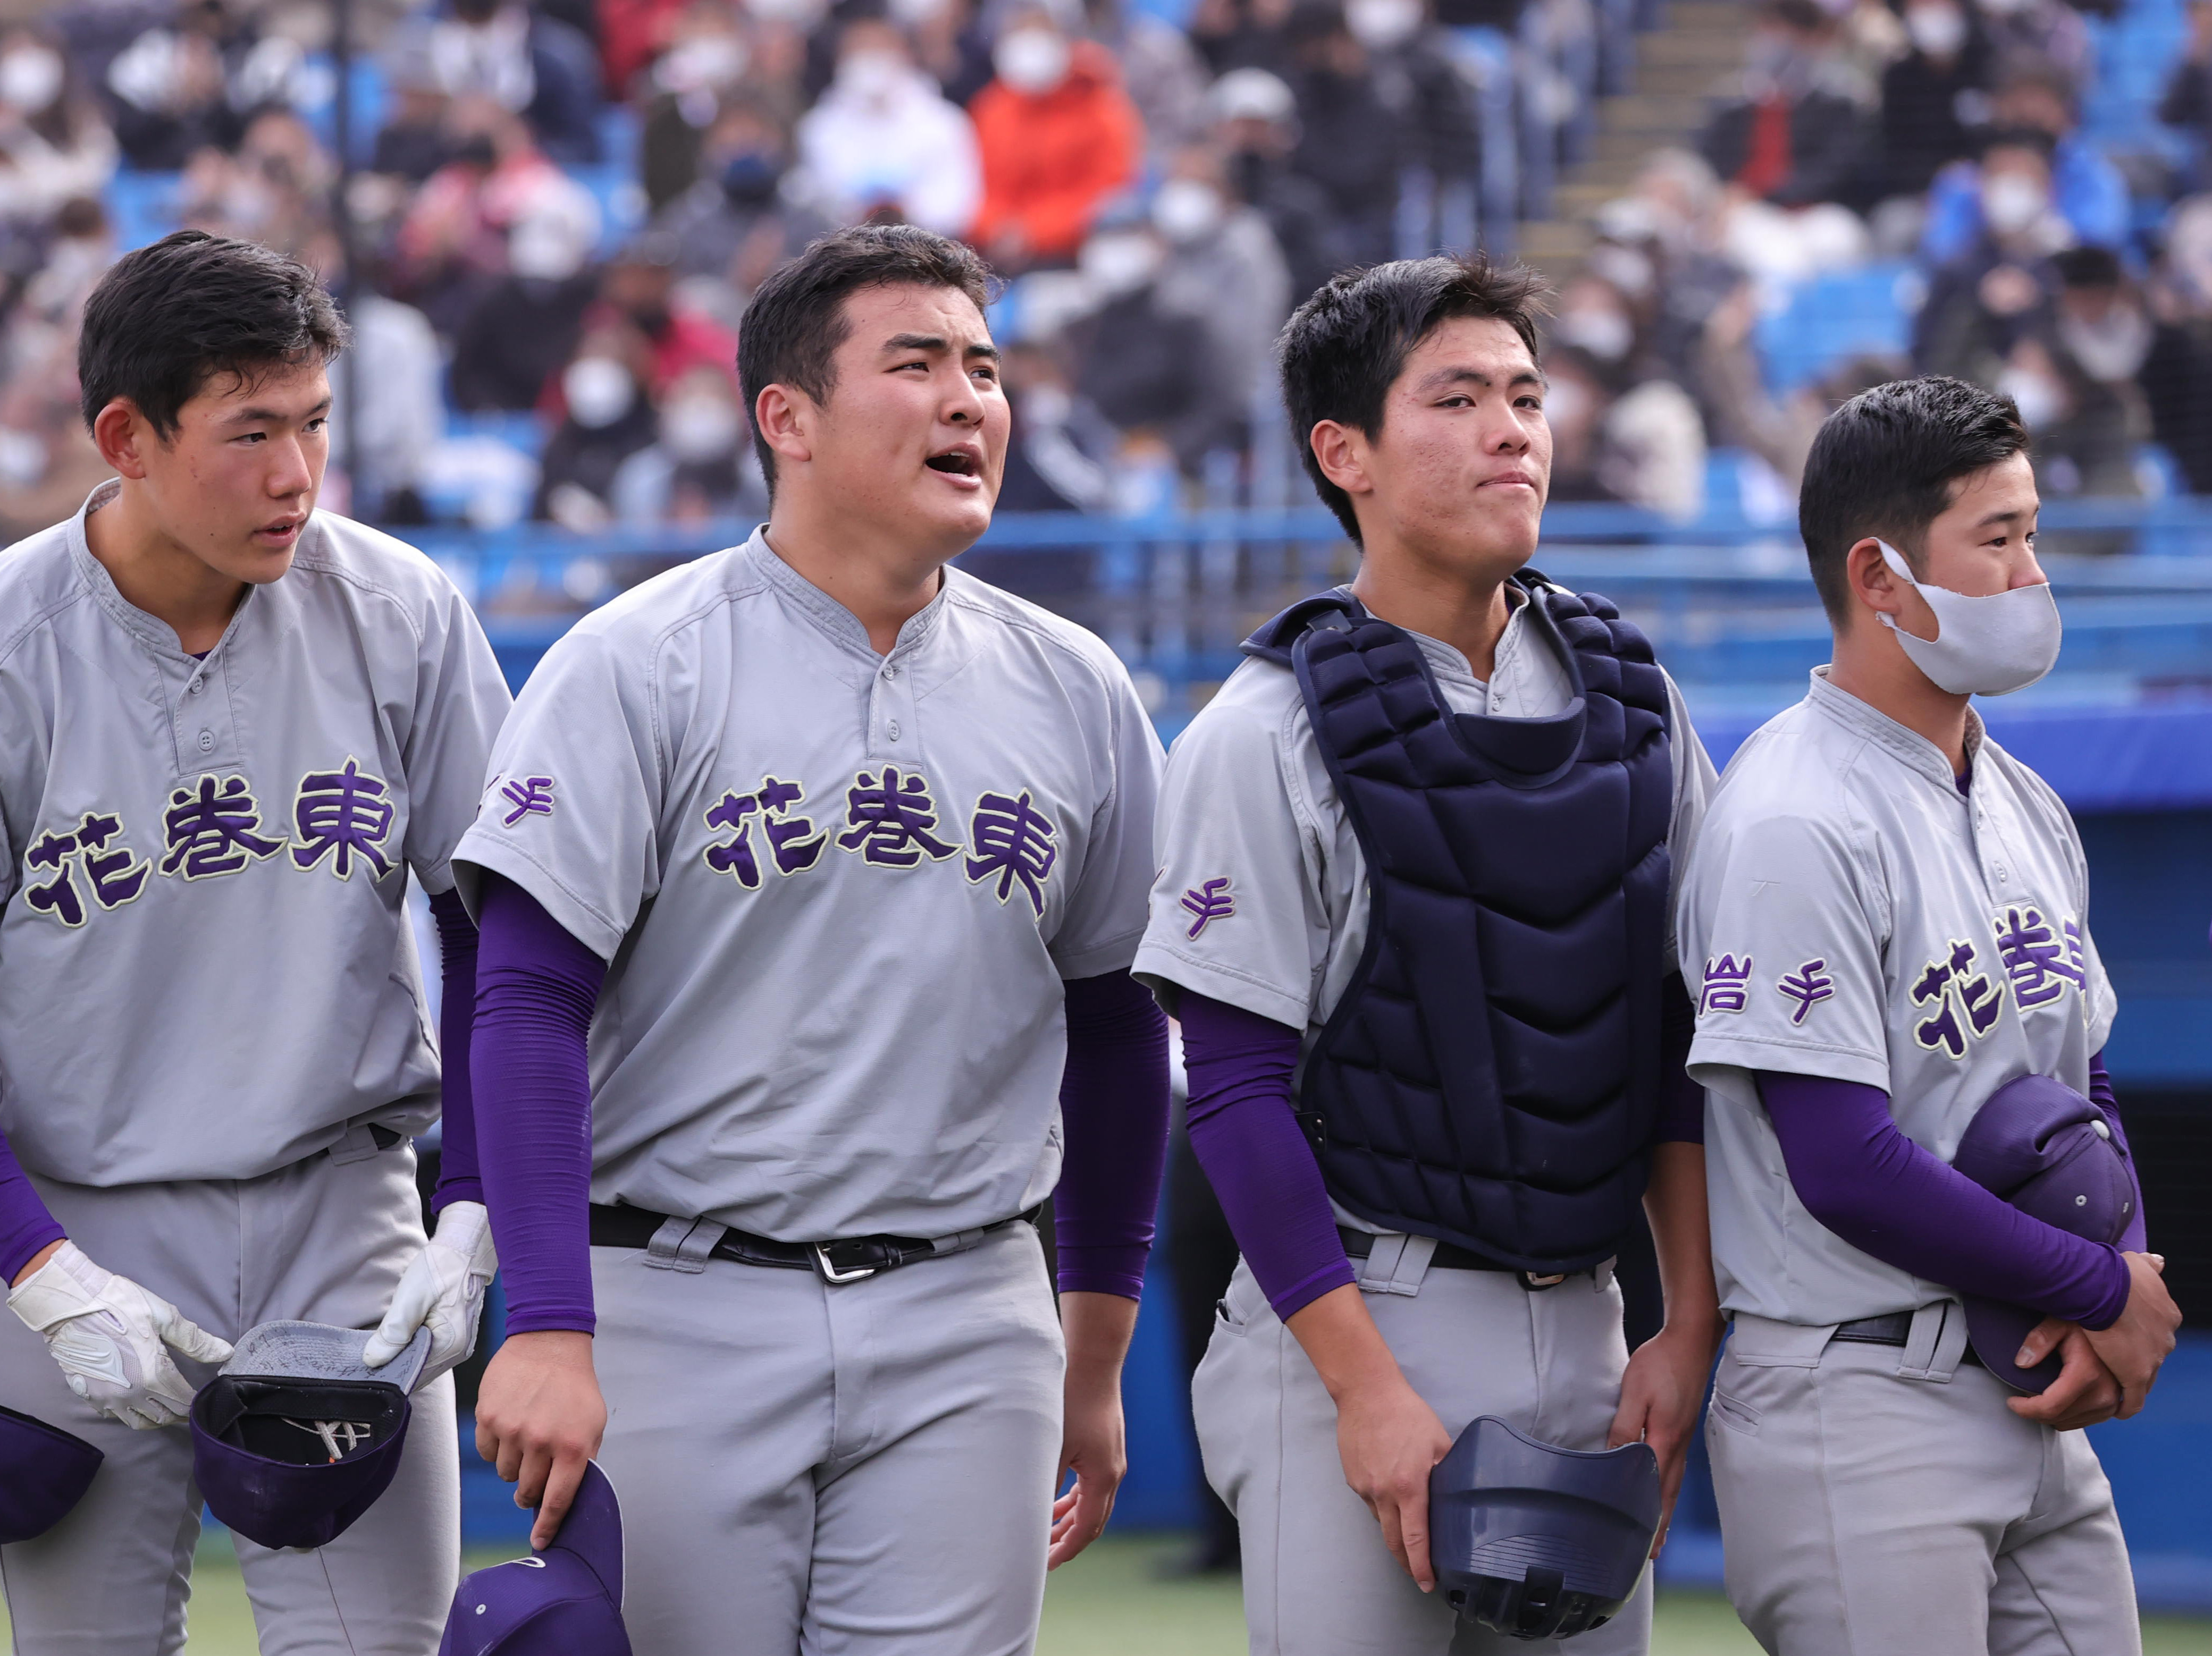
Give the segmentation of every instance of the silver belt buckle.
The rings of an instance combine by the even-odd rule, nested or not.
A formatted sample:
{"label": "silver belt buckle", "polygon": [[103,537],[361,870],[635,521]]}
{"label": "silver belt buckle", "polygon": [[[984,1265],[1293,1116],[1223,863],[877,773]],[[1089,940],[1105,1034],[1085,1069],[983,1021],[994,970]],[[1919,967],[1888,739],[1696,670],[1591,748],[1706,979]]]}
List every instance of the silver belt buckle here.
{"label": "silver belt buckle", "polygon": [[829,1243],[809,1245],[815,1259],[818,1272],[827,1284],[842,1285],[866,1279],[876,1274],[880,1267],[865,1266],[842,1272],[832,1264],[828,1253]]}

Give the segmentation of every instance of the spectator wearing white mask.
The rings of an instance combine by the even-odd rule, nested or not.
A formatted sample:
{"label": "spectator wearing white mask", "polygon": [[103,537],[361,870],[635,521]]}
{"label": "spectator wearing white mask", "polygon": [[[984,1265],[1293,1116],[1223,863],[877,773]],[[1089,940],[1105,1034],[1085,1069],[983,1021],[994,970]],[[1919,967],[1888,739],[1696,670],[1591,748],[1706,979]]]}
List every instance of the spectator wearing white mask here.
{"label": "spectator wearing white mask", "polygon": [[963,235],[975,219],[981,186],[975,132],[968,115],[945,99],[933,79],[915,66],[902,33],[890,23],[873,19],[848,23],[841,37],[836,75],[818,102],[798,124],[797,146],[807,186],[820,209],[842,222],[854,222],[885,210],[940,234]]}
{"label": "spectator wearing white mask", "polygon": [[450,382],[453,403],[464,410],[527,410],[538,405],[550,376],[569,360],[580,337],[583,318],[597,292],[598,275],[586,263],[592,246],[587,228],[559,212],[529,214],[513,227],[507,235],[507,273],[491,286],[465,318],[455,337]]}
{"label": "spectator wearing white mask", "polygon": [[1264,215],[1230,192],[1220,154],[1209,146],[1194,145],[1179,151],[1151,204],[1151,221],[1169,250],[1156,285],[1165,306],[1197,316],[1206,326],[1212,370],[1246,407],[1274,391],[1273,342],[1293,306],[1288,273],[1279,248]]}
{"label": "spectator wearing white mask", "polygon": [[606,529],[613,521],[613,482],[625,460],[656,441],[659,419],[644,389],[649,374],[650,347],[633,330],[610,326],[587,334],[561,375],[559,387],[567,414],[546,446],[532,516],[581,533]]}
{"label": "spectator wearing white mask", "polygon": [[727,377],[704,367],[690,369],[672,384],[659,404],[657,439],[624,460],[613,476],[608,498],[615,518],[638,525],[665,522],[696,524],[720,519],[766,515],[768,502],[765,484],[748,440],[746,420]]}
{"label": "spectator wearing white mask", "polygon": [[1918,372],[1950,374],[1981,385],[1996,385],[2023,339],[2047,336],[2060,280],[2051,257],[2075,243],[2074,233],[2052,201],[2050,137],[2033,129],[2001,129],[1985,143],[1978,173],[1981,231],[1970,246],[1936,271],[1926,302],[1916,319],[1914,360]]}

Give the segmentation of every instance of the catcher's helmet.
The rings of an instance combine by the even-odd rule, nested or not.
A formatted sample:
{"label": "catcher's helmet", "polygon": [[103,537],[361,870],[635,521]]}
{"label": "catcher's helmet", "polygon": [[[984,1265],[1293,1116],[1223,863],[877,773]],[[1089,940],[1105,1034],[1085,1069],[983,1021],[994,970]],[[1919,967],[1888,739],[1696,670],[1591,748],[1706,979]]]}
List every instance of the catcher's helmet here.
{"label": "catcher's helmet", "polygon": [[105,1457],[102,1452],[86,1441],[26,1414],[0,1406],[0,1544],[33,1539],[59,1522],[84,1495]]}
{"label": "catcher's helmet", "polygon": [[190,1413],[195,1475],[210,1510],[231,1529],[268,1548],[311,1548],[326,1544],[349,1526],[381,1495],[396,1474],[411,1412],[408,1393],[427,1362],[431,1336],[426,1328],[386,1368],[370,1370],[361,1360],[368,1332],[304,1322],[282,1321],[258,1325],[238,1341],[233,1358],[194,1397]]}
{"label": "catcher's helmet", "polygon": [[1498,1418],[1485,1416],[1472,1422],[1431,1472],[1430,1491],[1431,1559],[1441,1592],[1461,1615],[1497,1632],[1527,1640],[1566,1637],[1597,1627],[1613,1617],[1635,1589],[1657,1532],[1662,1504],[1656,1454],[1641,1442],[1606,1452],[1576,1451],[1539,1442]]}

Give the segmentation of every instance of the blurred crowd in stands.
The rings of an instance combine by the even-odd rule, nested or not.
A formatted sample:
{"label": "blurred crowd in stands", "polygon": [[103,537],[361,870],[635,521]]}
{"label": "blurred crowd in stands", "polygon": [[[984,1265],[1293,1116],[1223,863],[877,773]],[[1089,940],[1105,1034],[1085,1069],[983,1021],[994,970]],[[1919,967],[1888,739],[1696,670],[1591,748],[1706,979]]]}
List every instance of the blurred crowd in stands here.
{"label": "blurred crowd in stands", "polygon": [[[352,0],[353,73],[339,86],[329,0],[62,0],[0,28],[0,531],[13,536],[67,514],[102,470],[75,416],[74,324],[86,292],[120,247],[181,224],[263,240],[312,261],[344,299],[358,341],[336,372],[348,471],[330,501],[392,524],[544,519],[574,529],[729,518],[764,506],[732,364],[746,296],[777,263],[830,227],[893,216],[969,239],[1010,282],[994,314],[1018,428],[1003,507],[1145,513],[1177,501],[1303,503],[1271,385],[1270,342],[1295,302],[1343,266],[1443,247],[1512,251],[1521,226],[1550,218],[1667,0]],[[1651,152],[1565,265],[1547,349],[1557,499],[1617,500],[1692,516],[1723,475],[1743,511],[1784,516],[1812,428],[1840,397],[1911,367],[1954,372],[2010,391],[2036,432],[2047,493],[2212,492],[2212,0],[2113,0],[2097,15],[2057,0],[1745,0],[1702,126]],[[2124,31],[2175,42],[2147,82]],[[1807,329],[1850,348],[1798,350]]]}

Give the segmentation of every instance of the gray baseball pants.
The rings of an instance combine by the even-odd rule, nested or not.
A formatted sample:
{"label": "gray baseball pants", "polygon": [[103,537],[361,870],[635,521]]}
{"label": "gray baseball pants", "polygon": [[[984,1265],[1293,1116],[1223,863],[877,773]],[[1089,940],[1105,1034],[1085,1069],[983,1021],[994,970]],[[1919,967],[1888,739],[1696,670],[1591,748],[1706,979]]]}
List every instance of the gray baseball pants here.
{"label": "gray baseball pants", "polygon": [[[354,1328],[375,1325],[422,1236],[411,1148],[375,1152],[362,1140],[344,1162],[320,1155],[252,1180],[185,1182],[98,1188],[33,1181],[59,1222],[90,1259],[173,1301],[186,1317],[228,1341],[264,1320],[296,1318]],[[0,1570],[18,1656],[172,1656],[185,1642],[191,1563],[203,1501],[192,1477],[191,1435],[184,1426],[136,1431],[100,1416],[70,1392],[40,1338],[11,1314],[0,1315],[0,1401],[77,1434],[107,1457],[83,1501],[46,1536],[0,1549]],[[236,1547],[264,1656],[433,1656],[459,1574],[459,1465],[452,1380],[443,1376],[417,1392],[401,1465],[386,1494],[344,1533],[323,1549],[272,1550],[238,1537]],[[213,1369],[180,1361],[188,1380],[204,1384]]]}
{"label": "gray baseball pants", "polygon": [[649,1265],[645,1250],[593,1247],[592,1256],[598,1323],[593,1355],[610,1419],[599,1458],[624,1506],[626,1623],[635,1656],[1026,1656],[1036,1636],[1061,1428],[1064,1346],[1036,1231],[1021,1222],[987,1234],[975,1248],[836,1286],[809,1272],[709,1259],[691,1271]]}
{"label": "gray baseball pants", "polygon": [[1980,1367],[1963,1363],[1964,1315],[1954,1301],[1921,1308],[1906,1348],[1831,1341],[1832,1330],[1738,1316],[1718,1369],[1706,1430],[1723,1531],[1727,1592],[1743,1622],[1772,1656],[2139,1656],[2142,1645],[2130,1568],[2106,1476],[2082,1432],[2057,1433],[2013,1414],[2004,1401],[2015,1393]]}
{"label": "gray baseball pants", "polygon": [[[1335,1406],[1303,1350],[1274,1314],[1246,1264],[1239,1262],[1192,1387],[1198,1434],[1208,1481],[1237,1514],[1242,1535],[1245,1611],[1252,1656],[1482,1656],[1565,1650],[1576,1656],[1641,1656],[1649,1645],[1651,1610],[1650,1574],[1613,1622],[1571,1641],[1517,1641],[1462,1621],[1439,1594],[1423,1594],[1387,1549],[1377,1520],[1346,1483],[1338,1450]],[[1549,1289],[1529,1291],[1506,1272],[1427,1268],[1419,1239],[1383,1238],[1361,1267],[1367,1307],[1408,1380],[1455,1437],[1477,1416],[1493,1415],[1542,1440],[1575,1449],[1604,1449],[1626,1362],[1620,1293],[1609,1277],[1574,1277]]]}

